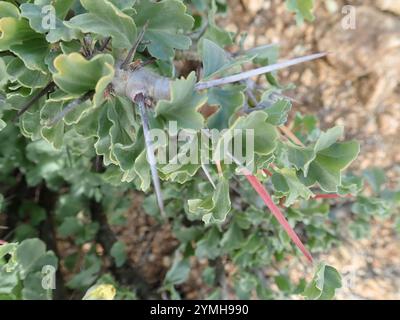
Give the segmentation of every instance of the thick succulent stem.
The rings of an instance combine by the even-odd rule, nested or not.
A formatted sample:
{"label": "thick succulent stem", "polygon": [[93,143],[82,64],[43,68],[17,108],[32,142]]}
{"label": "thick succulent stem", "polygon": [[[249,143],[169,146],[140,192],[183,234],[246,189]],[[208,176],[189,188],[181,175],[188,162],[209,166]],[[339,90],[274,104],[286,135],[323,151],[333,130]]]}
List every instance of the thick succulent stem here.
{"label": "thick succulent stem", "polygon": [[141,68],[134,71],[127,71],[120,69],[116,70],[116,74],[112,84],[115,92],[120,95],[124,95],[130,98],[134,99],[137,95],[142,94],[146,97],[150,97],[155,100],[169,100],[170,96],[170,79],[159,75],[146,68]]}
{"label": "thick succulent stem", "polygon": [[[112,84],[116,93],[121,95],[125,95],[131,98],[135,98],[138,94],[142,94],[155,100],[170,100],[170,85],[171,79],[159,75],[146,68],[141,68],[133,71],[118,69]],[[226,77],[198,83],[196,84],[195,89],[199,91],[215,87],[242,81],[250,78],[259,75],[279,70],[305,62],[321,58],[327,55],[325,53],[318,53],[281,62],[267,66],[254,69],[230,76]]]}

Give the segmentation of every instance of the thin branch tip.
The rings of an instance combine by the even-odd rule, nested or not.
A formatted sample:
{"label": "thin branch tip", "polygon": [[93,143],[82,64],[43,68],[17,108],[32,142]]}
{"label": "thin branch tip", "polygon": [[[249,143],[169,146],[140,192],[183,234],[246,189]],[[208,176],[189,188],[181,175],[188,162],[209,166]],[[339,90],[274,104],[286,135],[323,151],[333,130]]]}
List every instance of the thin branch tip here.
{"label": "thin branch tip", "polygon": [[122,63],[120,67],[122,70],[126,70],[131,62],[132,62],[133,57],[134,57],[139,46],[143,39],[149,23],[149,21],[145,21],[147,22],[143,25],[143,27],[136,40],[132,47],[129,51],[126,58],[125,59]]}

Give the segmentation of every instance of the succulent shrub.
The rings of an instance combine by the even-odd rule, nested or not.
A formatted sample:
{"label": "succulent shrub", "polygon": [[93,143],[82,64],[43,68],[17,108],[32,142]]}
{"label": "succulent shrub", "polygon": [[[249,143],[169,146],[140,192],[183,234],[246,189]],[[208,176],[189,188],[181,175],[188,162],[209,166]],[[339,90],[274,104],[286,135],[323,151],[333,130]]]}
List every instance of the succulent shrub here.
{"label": "succulent shrub", "polygon": [[[62,298],[68,290],[86,291],[91,285],[111,284],[116,287],[117,298],[149,298],[165,292],[175,299],[180,297],[179,287],[188,280],[192,257],[208,262],[202,276],[210,298],[229,298],[223,284],[225,264],[233,265],[235,270],[229,277],[236,297],[268,299],[300,294],[312,299],[332,299],[336,289],[342,286],[340,275],[333,267],[317,260],[315,276],[310,282],[292,283],[286,272],[287,261],[292,260],[313,263],[320,252],[324,252],[340,241],[340,221],[331,209],[331,204],[355,202],[352,209],[355,220],[349,228],[355,236],[365,236],[372,216],[389,216],[399,200],[399,193],[382,191],[381,173],[373,170],[365,174],[375,186],[376,197],[359,196],[363,186],[362,178],[343,172],[357,157],[360,147],[356,141],[343,141],[344,127],[338,126],[322,132],[315,116],[296,114],[290,124],[291,100],[284,95],[286,87],[278,82],[277,70],[323,57],[323,52],[278,62],[279,47],[271,44],[244,50],[242,39],[218,26],[215,18],[227,8],[225,1],[137,0],[54,0],[0,1],[0,153],[1,205],[7,225],[13,227],[12,233],[4,232],[7,243],[0,246],[0,298],[17,299]],[[148,284],[127,259],[126,245],[117,239],[109,225],[124,223],[124,213],[131,201],[129,194],[134,189],[147,194],[143,207],[161,225],[169,223],[178,242],[172,265],[156,290]],[[165,163],[158,163],[155,158],[165,149],[165,143],[152,141],[150,132],[157,130],[172,138],[176,135],[169,130],[172,122],[178,130],[193,132],[192,138],[214,129],[225,132],[211,145],[194,144],[192,139],[179,141],[178,152]],[[252,130],[254,138],[252,167],[248,168],[235,156],[217,153],[221,144],[235,137],[237,130]],[[297,21],[312,20],[312,1],[287,1],[288,8],[295,13]],[[55,290],[42,287],[43,266],[59,267]],[[182,163],[187,151],[199,153],[205,148],[209,163]],[[99,292],[107,297],[116,295],[112,288],[94,287],[86,296]],[[71,254],[62,252],[56,243],[61,237],[74,249]],[[270,266],[279,267],[280,273],[270,276],[263,271]],[[111,267],[104,273],[105,256],[112,258]],[[127,281],[125,269],[135,275],[133,281]],[[37,236],[47,243],[49,252]]]}

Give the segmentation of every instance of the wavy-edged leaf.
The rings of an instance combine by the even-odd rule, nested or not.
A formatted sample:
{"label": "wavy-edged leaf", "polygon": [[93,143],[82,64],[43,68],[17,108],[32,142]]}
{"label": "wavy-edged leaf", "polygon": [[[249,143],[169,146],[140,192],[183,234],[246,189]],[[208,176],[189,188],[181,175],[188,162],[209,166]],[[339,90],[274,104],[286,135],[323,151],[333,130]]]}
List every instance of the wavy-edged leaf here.
{"label": "wavy-edged leaf", "polygon": [[207,124],[208,128],[222,130],[229,127],[233,116],[238,109],[243,106],[244,101],[245,97],[243,92],[245,88],[242,86],[235,85],[231,86],[227,86],[223,88],[212,88],[208,90],[208,105],[214,105],[219,106],[219,109],[207,119]]}
{"label": "wavy-edged leaf", "polygon": [[292,105],[290,101],[283,99],[276,102],[271,106],[265,109],[265,111],[268,115],[268,117],[267,122],[271,123],[273,125],[279,126],[284,125],[287,121],[288,115],[291,109]]}
{"label": "wavy-edged leaf", "polygon": [[46,246],[41,240],[37,239],[29,239],[23,241],[17,248],[15,253],[15,257],[21,267],[22,278],[24,278],[35,265],[35,264],[46,252]]}
{"label": "wavy-edged leaf", "polygon": [[360,150],[359,144],[355,141],[340,143],[336,142],[343,134],[343,126],[337,126],[321,134],[313,146],[307,147],[288,145],[288,160],[299,170],[303,171],[303,177],[299,176],[303,182],[308,186],[318,183],[323,190],[327,192],[337,192],[338,188],[341,184],[341,172],[350,165],[352,161],[356,158]]}
{"label": "wavy-edged leaf", "polygon": [[302,184],[298,178],[294,169],[284,168],[280,169],[277,169],[273,175],[271,181],[274,187],[276,196],[281,197],[285,196],[286,198],[284,205],[287,207],[291,206],[298,198],[302,198],[308,200],[313,194],[306,186]]}
{"label": "wavy-edged leaf", "polygon": [[97,134],[97,141],[94,146],[97,154],[103,156],[103,163],[107,166],[113,163],[111,155],[111,141],[110,130],[113,124],[108,117],[108,108],[112,102],[108,101],[102,107],[98,117]]}
{"label": "wavy-edged leaf", "polygon": [[18,82],[23,86],[29,88],[42,88],[46,86],[50,79],[50,76],[40,71],[27,69],[23,61],[18,58],[15,58],[8,63],[7,68],[7,73],[13,80]]}
{"label": "wavy-edged leaf", "polygon": [[336,269],[324,263],[320,263],[318,266],[313,279],[307,286],[302,294],[308,299],[313,300],[330,300],[334,298],[336,290],[342,287],[342,280],[340,275]]}
{"label": "wavy-edged leaf", "polygon": [[135,42],[137,35],[136,25],[131,17],[124,13],[108,0],[81,0],[82,6],[89,12],[87,13],[81,14],[74,17],[64,24],[70,27],[78,29],[85,33],[93,33],[102,36],[111,36],[113,41],[113,47],[120,48],[129,49]]}
{"label": "wavy-edged leaf", "polygon": [[142,27],[148,22],[144,39],[151,42],[147,46],[151,55],[162,60],[168,60],[174,56],[174,49],[186,50],[190,47],[191,41],[189,37],[181,34],[181,30],[186,31],[191,30],[194,20],[191,16],[186,13],[186,7],[180,0],[163,0],[158,2],[154,2],[149,0],[137,0],[135,6],[136,13],[133,17],[138,27]]}
{"label": "wavy-edged leaf", "polygon": [[[72,28],[66,26],[62,20],[58,16],[64,15],[64,11],[67,8],[61,7],[60,8],[61,13],[57,12],[57,7],[54,7],[55,12],[56,16],[54,18],[54,26],[51,26],[49,21],[47,21],[48,17],[52,13],[45,10],[50,3],[44,3],[40,5],[36,4],[25,3],[21,5],[21,16],[27,18],[32,29],[39,33],[46,34],[46,40],[51,43],[57,42],[61,40],[66,41],[71,41],[72,39],[76,39],[80,36],[80,32],[76,29]],[[62,3],[59,0],[58,3]]]}
{"label": "wavy-edged leaf", "polygon": [[380,168],[370,168],[372,169],[368,169],[363,172],[363,175],[368,183],[372,188],[375,193],[376,194],[380,194],[381,191],[383,186],[386,182],[386,179],[384,170]]}
{"label": "wavy-edged leaf", "polygon": [[[265,161],[265,156],[268,156],[276,149],[277,145],[278,134],[276,129],[274,126],[267,122],[268,114],[263,111],[255,111],[248,115],[238,118],[235,122],[219,139],[212,158],[216,161],[231,160],[231,156],[225,153],[227,146],[233,145],[233,149],[236,143],[242,138],[242,155],[254,154],[255,156],[261,156]],[[246,150],[250,145],[244,140],[252,139],[253,143],[253,150]],[[233,150],[236,153],[240,150]]]}
{"label": "wavy-edged leaf", "polygon": [[[169,159],[168,163],[164,165],[160,164],[159,169],[163,179],[175,182],[182,184],[186,182],[192,178],[197,172],[200,168],[199,159],[198,160],[199,150],[199,146],[198,142],[199,136],[196,132],[186,131],[180,131],[185,133],[185,141],[179,141],[183,143],[179,145],[177,155]],[[159,145],[164,149],[168,146],[166,142],[165,145],[161,146],[161,140]],[[181,139],[183,136],[181,134]]]}
{"label": "wavy-edged leaf", "polygon": [[217,26],[216,22],[215,22],[217,10],[216,0],[212,0],[211,6],[211,10],[209,10],[208,17],[208,27],[202,39],[208,39],[212,41],[222,47],[233,44],[233,39],[231,33]]}
{"label": "wavy-edged leaf", "polygon": [[202,42],[202,59],[204,67],[204,72],[202,81],[218,76],[221,77],[226,75],[235,71],[237,72],[241,71],[239,67],[245,63],[251,62],[257,55],[249,56],[251,55],[245,55],[234,58],[231,58],[231,55],[215,43],[205,38]]}
{"label": "wavy-edged leaf", "polygon": [[57,71],[53,77],[54,81],[58,86],[59,88],[68,93],[78,96],[83,94],[94,89],[95,93],[93,100],[95,106],[99,106],[104,99],[104,91],[109,83],[111,82],[114,76],[114,60],[112,56],[107,54],[100,54],[90,60],[86,60],[80,53],[72,53],[68,55],[63,54],[57,57],[54,61],[54,65]]}
{"label": "wavy-edged leaf", "polygon": [[202,128],[204,124],[204,117],[197,111],[206,101],[208,97],[204,94],[200,94],[195,91],[196,76],[194,72],[192,72],[187,79],[180,79],[176,80],[171,83],[171,97],[170,101],[160,100],[155,109],[156,117],[166,122],[171,121],[176,121],[178,128],[184,128],[196,130]]}
{"label": "wavy-edged leaf", "polygon": [[220,255],[221,251],[220,245],[221,241],[221,233],[217,227],[213,226],[205,233],[201,240],[197,242],[195,253],[196,256],[201,259],[204,258],[214,259]]}
{"label": "wavy-edged leaf", "polygon": [[45,72],[47,71],[47,67],[45,63],[45,59],[50,49],[50,47],[43,35],[37,33],[30,28],[28,21],[20,18],[8,17],[0,18],[0,51],[10,50],[23,60],[28,68],[34,70],[39,70]]}
{"label": "wavy-edged leaf", "polygon": [[130,101],[125,98],[117,97],[115,99],[109,100],[103,105],[98,116],[97,129],[97,141],[95,144],[96,153],[103,156],[103,161],[106,166],[113,164],[119,167],[122,172],[122,181],[129,182],[135,180],[138,186],[144,191],[149,189],[151,181],[150,170],[144,148],[144,143],[143,132],[139,128],[134,111],[134,107]]}
{"label": "wavy-edged leaf", "polygon": [[330,147],[318,153],[314,161],[311,162],[307,176],[303,181],[309,186],[317,182],[320,185],[321,189],[327,192],[337,192],[338,188],[341,184],[341,172],[351,164],[356,158],[360,150],[359,142],[353,141],[352,142],[336,143]]}
{"label": "wavy-edged leaf", "polygon": [[[40,108],[44,103],[45,99],[42,98],[38,101],[23,114],[20,118],[20,125],[21,133],[25,136],[29,138],[34,141],[42,138],[41,134],[40,117]],[[33,94],[28,98],[34,96],[34,92],[38,92],[33,90]]]}
{"label": "wavy-edged leaf", "polygon": [[188,259],[184,259],[176,258],[172,266],[168,271],[165,277],[164,282],[165,285],[177,285],[182,283],[186,281],[189,275],[190,271],[190,263]]}
{"label": "wavy-edged leaf", "polygon": [[[133,161],[131,150],[136,141],[136,137],[138,128],[137,128],[134,110],[134,107],[128,99],[121,97],[117,97],[107,106],[107,116],[112,125],[111,125],[109,133],[111,139],[110,142],[111,157],[115,164],[118,164],[123,170],[126,166],[125,163],[130,163],[130,168],[132,167]],[[115,152],[116,148],[118,152]]]}
{"label": "wavy-edged leaf", "polygon": [[[42,127],[41,132],[42,137],[52,145],[56,149],[60,149],[63,144],[64,136],[64,121],[59,121],[54,125],[50,127],[45,127],[47,126]],[[52,119],[62,110],[63,105],[61,101],[48,100],[40,111],[40,116],[42,123],[48,123],[48,121]]]}
{"label": "wavy-edged leaf", "polygon": [[229,192],[229,182],[225,177],[220,177],[218,182],[217,187],[212,196],[207,197],[203,200],[199,199],[192,199],[188,201],[189,212],[203,216],[202,220],[207,224],[212,223],[220,223],[224,222],[227,216],[231,209],[231,204]]}

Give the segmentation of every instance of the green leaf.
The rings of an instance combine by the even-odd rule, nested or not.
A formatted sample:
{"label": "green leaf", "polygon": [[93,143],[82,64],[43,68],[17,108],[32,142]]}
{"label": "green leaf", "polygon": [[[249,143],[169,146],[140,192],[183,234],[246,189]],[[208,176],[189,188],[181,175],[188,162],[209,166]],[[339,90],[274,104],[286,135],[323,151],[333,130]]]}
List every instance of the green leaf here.
{"label": "green leaf", "polygon": [[23,280],[35,264],[46,252],[46,246],[41,240],[37,239],[30,239],[22,241],[18,247],[16,251],[16,259],[21,267],[21,273]]}
{"label": "green leaf", "polygon": [[385,172],[382,169],[378,168],[371,168],[373,169],[368,169],[364,171],[363,175],[372,188],[373,190],[376,194],[380,194],[382,187],[386,182]]}
{"label": "green leaf", "polygon": [[121,267],[125,262],[127,258],[126,249],[126,247],[124,243],[120,241],[118,241],[114,243],[111,249],[110,254],[115,260],[115,263],[117,267]]}
{"label": "green leaf", "polygon": [[107,107],[108,111],[107,115],[109,120],[112,124],[110,128],[111,146],[111,150],[114,156],[118,161],[118,156],[114,153],[114,149],[116,146],[120,150],[123,148],[128,148],[129,150],[136,140],[137,129],[135,126],[136,119],[134,111],[134,107],[131,101],[126,98],[120,97],[116,97],[111,104]]}
{"label": "green leaf", "polygon": [[212,199],[214,206],[210,217],[203,217],[203,221],[207,223],[212,223],[216,222],[217,223],[225,221],[226,217],[231,209],[231,202],[229,192],[229,182],[226,178],[220,177],[218,182],[217,187],[213,195]]}
{"label": "green leaf", "polygon": [[0,131],[2,131],[7,125],[6,121],[5,123],[1,118],[0,121]]}
{"label": "green leaf", "polygon": [[23,300],[46,300],[51,299],[51,291],[43,288],[42,283],[43,279],[43,275],[39,272],[34,272],[36,273],[31,273],[27,275],[26,280],[25,278],[23,282],[22,297]]}
{"label": "green leaf", "polygon": [[54,5],[54,6],[56,10],[57,17],[61,19],[65,19],[68,13],[73,7],[76,4],[74,3],[78,0],[40,0],[41,3],[40,4],[44,3],[42,2],[46,3]]}
{"label": "green leaf", "polygon": [[61,237],[67,237],[75,235],[82,231],[83,227],[82,225],[76,217],[66,217],[60,225],[58,229],[58,231]]}
{"label": "green leaf", "polygon": [[281,169],[277,169],[273,175],[271,179],[273,185],[276,192],[275,195],[279,197],[286,196],[285,205],[287,207],[289,207],[300,197],[306,200],[308,200],[313,194],[307,187],[302,184],[298,178],[294,169],[285,168]]}
{"label": "green leaf", "polygon": [[9,50],[12,45],[19,44],[29,39],[29,38],[34,32],[30,28],[28,23],[26,20],[22,20],[17,17],[7,17],[0,18],[0,30],[1,34],[0,41],[0,51],[4,51]]}
{"label": "green leaf", "polygon": [[359,194],[363,189],[364,187],[364,180],[360,177],[355,176],[351,174],[343,177],[342,178],[342,182],[340,187],[339,188],[338,193],[341,195],[345,195],[345,196],[350,194],[355,195]]}
{"label": "green leaf", "polygon": [[215,43],[208,39],[204,39],[203,42],[202,54],[202,58],[204,69],[204,77],[206,78],[212,75],[226,65],[229,64],[230,60],[228,53],[220,47]]}
{"label": "green leaf", "polygon": [[[50,127],[43,126],[41,130],[41,134],[44,139],[52,145],[55,149],[59,149],[62,147],[64,139],[64,121],[60,121]],[[47,123],[53,119],[56,115],[62,111],[63,104],[58,101],[46,101],[44,106],[40,112],[40,116],[43,123]]]}
{"label": "green leaf", "polygon": [[80,53],[72,53],[68,55],[63,54],[57,57],[54,61],[54,65],[57,71],[53,77],[55,83],[64,91],[73,95],[79,96],[91,90],[95,90],[94,102],[95,106],[99,106],[104,99],[104,91],[109,83],[111,82],[114,76],[114,60],[112,56],[107,54],[100,54],[89,61],[84,58]]}
{"label": "green leaf", "polygon": [[[238,118],[234,124],[220,137],[213,156],[215,161],[217,160],[221,161],[226,158],[229,164],[232,160],[224,151],[224,146],[228,146],[233,141],[243,139],[249,134],[253,134],[254,138],[254,150],[250,151],[262,157],[268,156],[276,149],[278,134],[276,129],[274,126],[267,122],[268,114],[263,111],[255,111],[248,115]],[[247,146],[247,144],[243,142],[243,146]],[[247,154],[250,150],[243,153]]]}
{"label": "green leaf", "polygon": [[245,241],[245,237],[244,237],[242,229],[241,229],[236,221],[233,221],[230,226],[228,230],[225,232],[221,241],[221,246],[224,250],[228,252],[241,247]]}
{"label": "green leaf", "polygon": [[16,270],[12,271],[8,271],[6,270],[6,266],[0,266],[1,277],[0,278],[0,296],[3,295],[9,295],[11,296],[13,292],[18,285],[19,281],[18,276],[18,274]]}
{"label": "green leaf", "polygon": [[208,90],[208,105],[216,105],[220,108],[212,115],[207,119],[208,128],[213,129],[217,129],[222,130],[228,127],[231,121],[232,117],[239,108],[243,106],[244,101],[245,97],[244,96],[244,87],[235,85],[237,86],[227,86],[223,88],[212,88]]}
{"label": "green leaf", "polygon": [[313,279],[307,286],[303,294],[307,299],[314,300],[330,300],[334,298],[336,290],[342,287],[342,281],[340,275],[336,269],[322,262],[317,268],[316,272]]}
{"label": "green leaf", "polygon": [[72,289],[76,289],[80,288],[81,289],[86,288],[90,286],[95,282],[98,277],[98,274],[101,268],[101,264],[97,261],[96,261],[92,264],[86,269],[75,275],[72,279],[67,282],[67,287],[71,288]]}
{"label": "green leaf", "polygon": [[290,101],[282,99],[278,101],[264,111],[268,114],[268,117],[267,122],[273,125],[277,126],[284,125],[287,121],[288,115],[291,109],[292,105]]}
{"label": "green leaf", "polygon": [[23,86],[29,88],[42,88],[47,85],[50,79],[49,75],[43,73],[43,72],[35,70],[31,70],[27,68],[22,60],[18,58],[15,58],[8,63],[7,68],[7,73],[11,79],[15,80]]}
{"label": "green leaf", "polygon": [[209,24],[203,37],[203,39],[208,39],[212,41],[222,47],[233,44],[233,42],[232,35],[227,31],[217,26],[215,22],[217,10],[217,6],[215,0],[212,0],[212,5],[208,15],[208,24]]}
{"label": "green leaf", "polygon": [[111,101],[107,101],[103,108],[101,110],[98,118],[97,135],[97,141],[94,146],[97,154],[103,156],[103,163],[107,166],[113,163],[111,156],[111,137],[109,133],[112,125],[112,122],[108,118],[108,108],[112,103]]}
{"label": "green leaf", "polygon": [[50,50],[50,47],[43,35],[37,33],[31,29],[27,20],[10,17],[0,18],[0,34],[2,35],[0,38],[0,51],[10,50],[23,60],[27,67],[32,70],[39,70],[45,72],[47,71],[47,67],[45,63],[45,59]]}
{"label": "green leaf", "polygon": [[121,10],[123,10],[127,9],[132,8],[136,1],[137,0],[108,0],[112,3],[118,8]]}
{"label": "green leaf", "polygon": [[16,243],[8,243],[0,245],[0,259],[1,259],[7,255],[9,254],[12,255],[14,254],[18,246],[18,244]]}
{"label": "green leaf", "polygon": [[93,33],[102,36],[111,36],[113,41],[113,47],[128,49],[132,47],[137,37],[137,30],[134,22],[131,17],[124,13],[108,0],[81,0],[82,6],[89,12],[87,13],[81,14],[74,17],[64,24],[72,28],[76,28],[85,33]]}
{"label": "green leaf", "polygon": [[247,130],[254,130],[254,153],[261,155],[268,155],[272,153],[275,149],[277,145],[277,141],[278,135],[275,127],[268,123],[268,114],[262,111],[257,111],[252,113],[246,117],[239,118],[238,122],[234,126],[233,124],[234,129]]}
{"label": "green leaf", "polygon": [[231,207],[231,204],[229,192],[229,182],[225,177],[220,177],[217,187],[212,196],[207,197],[203,200],[199,199],[190,199],[188,202],[189,212],[203,216],[203,220],[206,224],[213,223],[221,223],[225,221],[227,215],[230,211]]}
{"label": "green leaf", "polygon": [[252,291],[257,287],[258,281],[258,280],[254,274],[251,274],[247,272],[241,272],[235,280],[234,285],[235,291],[239,299],[246,300],[250,299],[251,297]]}
{"label": "green leaf", "polygon": [[238,73],[241,69],[240,66],[247,62],[251,62],[256,55],[251,56],[247,55],[240,56],[236,58],[231,58],[229,53],[227,52],[215,43],[205,38],[202,42],[202,59],[204,67],[204,76],[202,80],[206,80],[216,76],[226,76],[230,72],[238,70]]}
{"label": "green leaf", "polygon": [[175,260],[171,268],[167,273],[164,280],[164,284],[167,285],[177,285],[182,283],[186,281],[189,275],[190,271],[190,264],[188,259],[175,259]]}
{"label": "green leaf", "polygon": [[313,14],[314,0],[286,0],[286,4],[288,9],[296,14],[296,20],[299,25],[303,24],[305,19],[306,20],[312,22],[315,18]]}
{"label": "green leaf", "polygon": [[391,212],[391,206],[389,201],[380,198],[370,197],[358,196],[356,202],[352,206],[352,212],[365,219],[365,218],[374,216],[384,218],[389,216]]}
{"label": "green leaf", "polygon": [[151,55],[162,60],[168,60],[174,56],[174,49],[187,50],[191,44],[190,38],[180,33],[181,30],[186,31],[191,30],[194,23],[194,19],[190,15],[186,14],[186,7],[180,0],[163,0],[158,2],[154,2],[149,0],[138,0],[134,6],[136,13],[133,17],[138,27],[143,27],[147,22],[148,24],[144,38],[144,40],[150,41],[147,47]]}
{"label": "green leaf", "polygon": [[306,174],[307,176],[310,163],[315,159],[315,151],[311,148],[297,146],[292,144],[288,144],[288,159],[293,165],[297,170],[303,170],[305,176]]}
{"label": "green leaf", "polygon": [[212,227],[211,229],[207,231],[201,240],[197,242],[196,247],[195,253],[196,257],[200,258],[201,259],[203,258],[214,259],[220,255],[221,251],[220,247],[221,235],[217,228],[216,227]]}
{"label": "green leaf", "polygon": [[10,76],[8,74],[6,68],[7,70],[7,68],[6,64],[2,58],[0,58],[0,90],[2,90],[5,85],[6,85],[8,81]]}
{"label": "green leaf", "polygon": [[[192,131],[182,131],[181,134],[181,138],[185,138],[180,141],[178,152],[174,157],[170,158],[168,163],[165,165],[160,165],[159,169],[163,174],[163,179],[173,181],[182,184],[188,181],[196,174],[200,167],[198,159],[193,157],[199,154],[199,143],[197,140],[199,137],[199,133]],[[167,147],[166,143],[161,144],[162,142],[161,140],[159,144],[163,149]],[[182,133],[186,136],[184,137]]]}
{"label": "green leaf", "polygon": [[351,164],[351,162],[355,160],[360,150],[359,142],[352,141],[354,142],[337,143],[326,149],[318,153],[314,161],[310,165],[308,174],[305,180],[307,185],[309,186],[317,182],[320,185],[321,189],[327,192],[337,192],[338,188],[341,184],[341,172]]}
{"label": "green leaf", "polygon": [[116,292],[116,290],[114,286],[109,284],[100,284],[90,287],[82,299],[83,300],[113,300],[115,296]]}
{"label": "green leaf", "polygon": [[362,219],[359,219],[349,224],[348,228],[350,233],[353,238],[358,240],[366,238],[370,236],[371,229],[371,225],[370,222]]}
{"label": "green leaf", "polygon": [[[25,3],[21,5],[21,16],[27,18],[32,29],[39,33],[47,33],[46,38],[48,42],[53,43],[57,42],[61,40],[66,41],[70,41],[78,38],[80,34],[78,30],[71,28],[67,27],[64,23],[58,16],[63,15],[65,8],[60,7],[61,13],[57,12],[57,7],[54,8],[56,16],[54,19],[54,26],[50,26],[50,20],[48,21],[48,16],[53,13],[45,10],[45,6],[48,6],[50,2],[41,5]],[[62,3],[59,0],[58,3]]]}
{"label": "green leaf", "polygon": [[194,72],[192,72],[187,79],[181,79],[173,81],[171,85],[171,97],[170,101],[161,100],[157,104],[155,109],[156,117],[166,122],[171,121],[176,121],[178,129],[180,128],[197,130],[203,128],[204,122],[204,118],[197,110],[205,103],[207,99],[206,95],[197,93],[195,90],[196,77]]}
{"label": "green leaf", "polygon": [[318,127],[318,118],[314,115],[301,115],[300,113],[296,113],[293,124],[293,130],[300,139],[301,141],[305,142],[309,141],[314,142],[317,140],[320,135],[321,131]]}
{"label": "green leaf", "polygon": [[14,5],[10,3],[3,1],[1,1],[0,4],[0,19],[6,17],[20,18],[20,14],[18,8]]}
{"label": "green leaf", "polygon": [[300,177],[303,183],[309,186],[318,183],[323,190],[327,192],[337,192],[338,188],[341,184],[341,172],[350,165],[352,161],[356,158],[360,150],[359,144],[355,141],[340,143],[336,142],[343,133],[343,127],[339,126],[322,133],[316,142],[313,147],[301,147],[288,144],[288,159],[298,170],[302,170],[304,177]]}
{"label": "green leaf", "polygon": [[[136,174],[139,182],[138,187],[140,190],[144,191],[148,191],[150,187],[151,183],[151,175],[149,161],[148,163],[146,149],[144,149],[135,160],[134,165],[134,171]],[[129,181],[129,179],[124,178],[123,181]]]}
{"label": "green leaf", "polygon": [[338,141],[341,136],[343,136],[344,131],[344,127],[342,126],[338,126],[328,130],[327,132],[322,132],[314,147],[314,151],[317,153],[330,147],[336,142]]}
{"label": "green leaf", "polygon": [[285,275],[279,275],[274,278],[275,282],[279,289],[280,290],[284,292],[289,293],[292,291],[292,284],[289,277]]}

